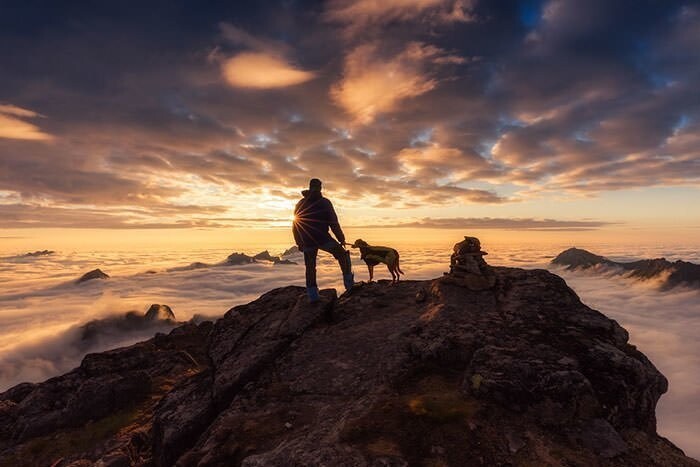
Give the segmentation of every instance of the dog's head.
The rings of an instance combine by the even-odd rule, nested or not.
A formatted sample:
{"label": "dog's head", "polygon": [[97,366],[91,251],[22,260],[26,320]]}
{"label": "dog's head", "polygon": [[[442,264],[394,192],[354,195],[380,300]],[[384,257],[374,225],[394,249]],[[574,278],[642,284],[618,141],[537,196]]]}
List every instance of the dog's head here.
{"label": "dog's head", "polygon": [[357,248],[368,247],[369,245],[368,243],[361,239],[357,239],[352,245],[352,248]]}

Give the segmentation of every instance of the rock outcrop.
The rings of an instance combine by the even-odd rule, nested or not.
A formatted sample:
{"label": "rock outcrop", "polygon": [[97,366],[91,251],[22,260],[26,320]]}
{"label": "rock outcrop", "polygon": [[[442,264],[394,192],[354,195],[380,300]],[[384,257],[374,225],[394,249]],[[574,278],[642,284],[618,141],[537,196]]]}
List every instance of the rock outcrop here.
{"label": "rock outcrop", "polygon": [[248,264],[256,262],[254,258],[243,253],[234,252],[227,257],[226,263],[230,265],[235,265]]}
{"label": "rock outcrop", "polygon": [[297,263],[288,259],[284,259],[280,256],[273,256],[266,250],[260,253],[259,253],[253,257],[255,261],[264,261],[271,262],[276,265],[297,264]]}
{"label": "rock outcrop", "polygon": [[700,265],[679,260],[671,262],[664,258],[648,259],[630,262],[616,262],[602,256],[596,255],[584,249],[571,248],[562,252],[552,260],[552,264],[564,266],[569,270],[586,269],[596,266],[603,266],[612,270],[616,270],[630,277],[644,280],[651,279],[661,279],[662,288],[671,288],[681,286],[700,288]]}
{"label": "rock outcrop", "polygon": [[291,255],[300,253],[298,246],[294,245],[284,251],[280,256],[282,257],[289,256]]}
{"label": "rock outcrop", "polygon": [[177,322],[174,313],[170,307],[166,305],[152,304],[144,315],[135,311],[130,311],[123,314],[89,321],[78,328],[78,336],[79,340],[76,344],[81,348],[88,349],[95,344],[101,341],[111,341],[120,339],[127,335],[139,333],[162,331],[169,330],[178,324],[183,324]]}
{"label": "rock outcrop", "polygon": [[156,304],[152,304],[149,308],[144,316],[145,319],[151,321],[175,321],[175,317],[174,313],[171,308],[167,305]]}
{"label": "rock outcrop", "polygon": [[273,262],[274,265],[295,265],[299,263],[297,263],[288,259],[279,258],[275,258]]}
{"label": "rock outcrop", "polygon": [[276,259],[278,259],[277,257],[273,257],[269,252],[268,250],[265,250],[253,256],[253,258],[257,261],[267,261],[272,262]]}
{"label": "rock outcrop", "polygon": [[322,290],[320,303],[308,304],[303,288],[290,286],[270,291],[249,304],[233,308],[215,323],[187,324],[135,346],[87,356],[77,370],[42,383],[19,385],[0,395],[0,465],[44,465],[267,466],[458,466],[473,465],[700,466],[656,432],[655,405],[667,388],[667,380],[642,353],[628,343],[628,333],[614,321],[585,306],[561,278],[546,271],[491,267],[493,285],[479,290],[447,280],[362,283],[338,298],[334,290]]}
{"label": "rock outcrop", "polygon": [[110,276],[99,269],[95,269],[81,276],[75,283],[82,283],[93,280],[98,279],[108,279]]}

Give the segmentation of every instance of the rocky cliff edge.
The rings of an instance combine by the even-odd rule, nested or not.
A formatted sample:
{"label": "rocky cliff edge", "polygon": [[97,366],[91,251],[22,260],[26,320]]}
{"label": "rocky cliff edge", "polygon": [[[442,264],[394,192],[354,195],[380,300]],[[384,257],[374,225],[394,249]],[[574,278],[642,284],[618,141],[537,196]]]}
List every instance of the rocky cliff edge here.
{"label": "rocky cliff edge", "polygon": [[272,290],[251,303],[231,309],[215,323],[187,324],[134,346],[86,356],[79,368],[39,384],[21,384],[0,395],[0,465],[109,466],[147,465],[164,466],[464,466],[468,465],[557,466],[700,465],[656,433],[655,406],[667,387],[667,380],[641,352],[628,343],[628,333],[614,321],[585,306],[561,278],[546,271],[497,267],[489,270],[489,282],[475,291],[448,276],[433,280],[362,284],[338,298],[334,290],[323,290],[320,303],[308,304],[302,287],[286,287]]}

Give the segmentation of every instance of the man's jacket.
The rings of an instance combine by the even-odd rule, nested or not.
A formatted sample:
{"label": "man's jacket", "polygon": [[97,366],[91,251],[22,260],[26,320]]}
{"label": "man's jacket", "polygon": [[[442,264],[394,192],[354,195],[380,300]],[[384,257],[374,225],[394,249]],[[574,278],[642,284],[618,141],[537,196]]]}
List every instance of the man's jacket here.
{"label": "man's jacket", "polygon": [[328,229],[330,228],[340,244],[345,242],[345,236],[338,222],[337,216],[331,202],[327,198],[323,197],[320,191],[303,190],[302,193],[303,197],[297,204],[294,211],[295,217],[293,225],[293,232],[296,243],[300,249],[305,248],[312,248],[321,246],[333,240],[329,233]]}

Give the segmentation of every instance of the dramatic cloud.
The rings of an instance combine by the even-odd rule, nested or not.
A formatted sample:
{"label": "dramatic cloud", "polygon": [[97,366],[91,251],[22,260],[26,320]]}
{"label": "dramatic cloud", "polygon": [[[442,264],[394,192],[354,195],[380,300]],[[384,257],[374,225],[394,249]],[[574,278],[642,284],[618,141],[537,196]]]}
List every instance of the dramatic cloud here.
{"label": "dramatic cloud", "polygon": [[363,124],[370,124],[377,115],[395,110],[404,99],[419,96],[437,87],[438,81],[432,68],[436,65],[451,63],[464,63],[464,59],[447,53],[436,47],[414,42],[394,56],[383,56],[377,44],[367,44],[357,47],[346,56],[343,77],[341,81],[332,88],[331,93],[332,98],[358,121]]}
{"label": "dramatic cloud", "polygon": [[[0,108],[0,202],[14,217],[5,224],[29,226],[45,208],[40,225],[85,225],[92,219],[100,226],[231,226],[220,218],[282,218],[311,176],[323,177],[332,199],[346,208],[367,210],[367,219],[381,218],[400,208],[405,219],[426,216],[421,209],[446,208],[445,217],[468,217],[473,203],[495,203],[493,217],[562,217],[568,203],[618,190],[640,189],[640,200],[651,194],[649,187],[682,187],[692,198],[700,185],[700,96],[697,92],[700,10],[693,2],[577,1],[570,0],[514,2],[412,0],[372,1],[331,1],[303,8],[296,2],[261,2],[194,10],[189,6],[141,11],[125,4],[108,16],[101,5],[53,10],[50,28],[19,2],[0,18],[2,36],[0,89],[13,100]],[[631,221],[626,210],[602,215],[606,221]],[[201,208],[168,214],[163,207],[185,205]],[[228,212],[212,212],[211,206],[230,205]]]}
{"label": "dramatic cloud", "polygon": [[242,29],[227,23],[219,24],[223,40],[227,43],[248,49],[228,58],[224,58],[219,48],[214,49],[209,55],[210,61],[221,62],[221,68],[224,79],[230,85],[234,87],[257,89],[283,88],[300,84],[315,78],[315,73],[300,69],[289,62],[284,56],[292,53],[291,47],[282,41],[276,41],[263,37],[257,37]]}
{"label": "dramatic cloud", "polygon": [[222,65],[222,72],[227,83],[235,87],[262,89],[279,88],[300,84],[313,79],[314,73],[298,69],[283,59],[269,54],[254,52],[244,52],[226,60]]}
{"label": "dramatic cloud", "polygon": [[44,132],[37,126],[27,122],[23,119],[30,118],[43,117],[44,116],[32,111],[8,104],[0,104],[0,138],[24,140],[41,140],[45,141],[54,138],[49,134]]}

